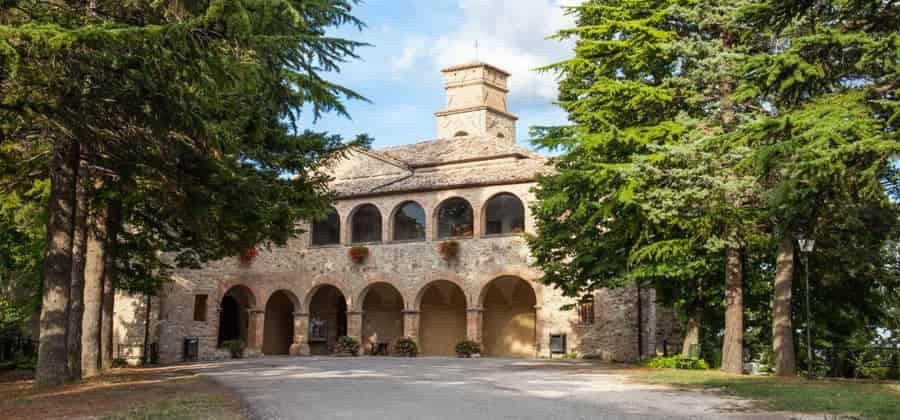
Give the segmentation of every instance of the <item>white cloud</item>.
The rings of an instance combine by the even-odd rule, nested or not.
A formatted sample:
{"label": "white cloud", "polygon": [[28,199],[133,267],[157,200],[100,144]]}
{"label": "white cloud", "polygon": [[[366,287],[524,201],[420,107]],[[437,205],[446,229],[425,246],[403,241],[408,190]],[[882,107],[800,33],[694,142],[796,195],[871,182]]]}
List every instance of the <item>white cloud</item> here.
{"label": "white cloud", "polygon": [[572,43],[545,39],[561,29],[574,27],[573,17],[564,15],[562,4],[572,4],[571,0],[562,3],[558,0],[458,0],[463,13],[462,26],[457,30],[436,39],[430,52],[435,67],[440,68],[476,60],[475,41],[479,44],[477,58],[502,68],[513,74],[510,80],[511,99],[513,103],[546,103],[556,99],[557,93],[556,82],[553,75],[536,73],[534,69],[557,61],[571,55]]}
{"label": "white cloud", "polygon": [[391,58],[390,65],[396,74],[398,72],[402,72],[410,69],[426,54],[426,38],[419,36],[411,36],[405,40],[405,44],[400,56]]}

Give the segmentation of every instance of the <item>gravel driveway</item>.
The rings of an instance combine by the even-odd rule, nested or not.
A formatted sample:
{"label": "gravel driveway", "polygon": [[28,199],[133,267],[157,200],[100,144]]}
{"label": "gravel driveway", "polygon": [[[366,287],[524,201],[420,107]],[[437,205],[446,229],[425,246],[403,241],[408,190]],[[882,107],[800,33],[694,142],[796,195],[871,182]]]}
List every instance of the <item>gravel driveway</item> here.
{"label": "gravel driveway", "polygon": [[791,418],[783,414],[752,411],[747,401],[722,396],[711,392],[675,390],[667,387],[632,383],[615,367],[583,361],[561,361],[485,359],[419,358],[306,358],[268,357],[259,359],[230,362],[205,370],[206,374],[238,393],[247,405],[252,419],[343,419],[366,420],[391,419],[411,420],[438,419],[530,419],[667,418]]}

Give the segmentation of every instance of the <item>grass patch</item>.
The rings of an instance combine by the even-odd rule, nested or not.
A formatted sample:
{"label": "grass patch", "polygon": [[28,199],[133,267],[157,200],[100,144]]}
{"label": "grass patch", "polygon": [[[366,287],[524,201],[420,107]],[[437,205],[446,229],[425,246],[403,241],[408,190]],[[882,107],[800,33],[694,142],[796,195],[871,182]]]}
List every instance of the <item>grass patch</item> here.
{"label": "grass patch", "polygon": [[874,419],[900,419],[900,383],[878,383],[844,380],[818,380],[808,384],[803,378],[793,377],[789,378],[733,375],[715,371],[667,370],[642,370],[635,372],[632,376],[641,382],[716,389],[730,395],[759,401],[762,408],[774,410],[814,413],[855,414]]}
{"label": "grass patch", "polygon": [[104,420],[157,419],[185,419],[229,419],[238,420],[244,418],[232,410],[227,400],[213,395],[202,395],[200,396],[163,401],[157,401],[132,407],[114,412],[100,418]]}

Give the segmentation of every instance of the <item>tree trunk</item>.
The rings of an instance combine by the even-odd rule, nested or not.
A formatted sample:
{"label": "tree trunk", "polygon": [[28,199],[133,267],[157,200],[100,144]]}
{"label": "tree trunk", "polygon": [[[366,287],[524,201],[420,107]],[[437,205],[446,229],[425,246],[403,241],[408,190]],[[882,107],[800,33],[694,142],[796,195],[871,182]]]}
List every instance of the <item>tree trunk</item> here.
{"label": "tree trunk", "polygon": [[[685,334],[682,351],[682,356],[687,357],[693,357],[699,355],[699,345],[702,321],[702,309],[701,305],[696,305],[691,307],[690,312],[688,315],[688,321]],[[691,352],[694,347],[696,351]]]}
{"label": "tree trunk", "polygon": [[779,250],[776,262],[776,270],[774,290],[773,315],[773,347],[775,358],[775,373],[780,376],[789,376],[795,374],[795,359],[792,322],[791,318],[792,312],[792,281],[794,269],[794,256],[795,252],[793,236],[786,234],[779,246]]}
{"label": "tree trunk", "polygon": [[73,230],[75,205],[76,173],[78,161],[78,151],[74,142],[65,141],[55,146],[50,170],[51,188],[48,206],[47,239],[43,269],[43,281],[37,370],[35,374],[35,383],[40,386],[63,383],[71,378],[69,374],[67,352],[68,305],[69,283],[71,279]]}
{"label": "tree trunk", "polygon": [[111,368],[114,357],[114,337],[113,333],[116,279],[117,275],[116,264],[118,241],[118,233],[121,226],[121,202],[116,200],[109,204],[107,218],[107,235],[104,271],[102,289],[101,341],[100,345],[101,357],[101,369],[106,370]]}
{"label": "tree trunk", "polygon": [[100,206],[94,210],[91,219],[87,247],[85,270],[84,311],[82,327],[82,378],[89,378],[100,373],[102,369],[101,358],[101,324],[103,308],[103,285],[105,269],[106,239],[106,206]]}
{"label": "tree trunk", "polygon": [[151,306],[152,302],[150,294],[146,294],[146,301],[144,323],[143,351],[143,358],[142,365],[149,366],[150,362],[149,342],[150,330]]}
{"label": "tree trunk", "polygon": [[[88,173],[88,164],[84,157],[80,156],[76,184],[76,202],[74,222],[74,231],[72,243],[72,265],[68,306],[68,316],[67,339],[69,372],[72,379],[77,380],[82,377],[81,367],[82,357],[81,351],[82,327],[84,309],[85,259],[87,246],[89,201],[90,197],[90,177]],[[80,155],[85,151],[83,145],[80,149]]]}
{"label": "tree trunk", "polygon": [[730,246],[726,252],[725,298],[726,302],[725,315],[725,330],[723,342],[721,369],[725,372],[739,374],[743,373],[743,303],[741,250]]}

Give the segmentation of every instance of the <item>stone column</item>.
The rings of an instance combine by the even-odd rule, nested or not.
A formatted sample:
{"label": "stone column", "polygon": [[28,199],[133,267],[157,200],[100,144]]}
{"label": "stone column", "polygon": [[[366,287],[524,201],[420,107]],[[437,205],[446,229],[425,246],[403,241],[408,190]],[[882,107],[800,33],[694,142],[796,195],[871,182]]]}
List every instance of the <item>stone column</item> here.
{"label": "stone column", "polygon": [[483,317],[484,308],[471,308],[467,310],[467,339],[476,342],[481,343],[482,339]]}
{"label": "stone column", "polygon": [[290,355],[295,356],[308,356],[311,354],[308,342],[309,314],[305,312],[294,312],[294,332],[293,341],[289,351]]}
{"label": "stone column", "polygon": [[[534,308],[535,321],[534,324],[535,331],[534,340],[534,357],[540,357],[542,349],[542,344],[545,337],[542,312],[542,305],[535,305]],[[547,336],[549,342],[549,336]]]}
{"label": "stone column", "polygon": [[247,310],[249,315],[248,330],[248,339],[247,348],[244,354],[248,357],[259,356],[261,353],[263,341],[264,325],[264,319],[265,311],[258,309],[251,308]]}
{"label": "stone column", "polygon": [[362,311],[347,311],[347,335],[355,339],[360,345],[360,351],[363,351],[364,345],[362,334]]}
{"label": "stone column", "polygon": [[419,320],[419,311],[413,310],[403,310],[403,335],[414,340],[418,346]]}

